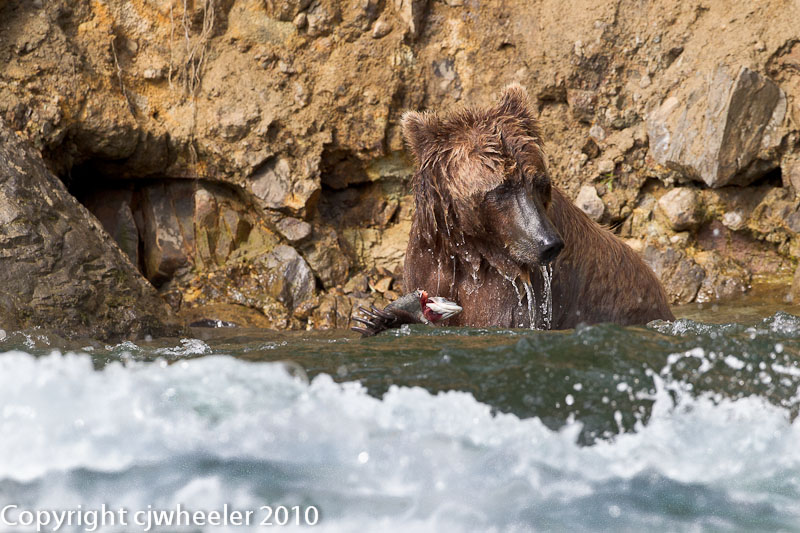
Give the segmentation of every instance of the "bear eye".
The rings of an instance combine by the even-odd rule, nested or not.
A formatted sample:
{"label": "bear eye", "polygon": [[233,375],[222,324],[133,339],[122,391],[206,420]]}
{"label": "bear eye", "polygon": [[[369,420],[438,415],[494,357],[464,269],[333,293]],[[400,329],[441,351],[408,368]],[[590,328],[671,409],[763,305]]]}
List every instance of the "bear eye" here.
{"label": "bear eye", "polygon": [[495,196],[501,196],[506,195],[511,192],[511,186],[507,183],[503,183],[488,192]]}
{"label": "bear eye", "polygon": [[548,206],[551,200],[552,188],[549,181],[542,185],[541,190],[542,200],[546,208]]}

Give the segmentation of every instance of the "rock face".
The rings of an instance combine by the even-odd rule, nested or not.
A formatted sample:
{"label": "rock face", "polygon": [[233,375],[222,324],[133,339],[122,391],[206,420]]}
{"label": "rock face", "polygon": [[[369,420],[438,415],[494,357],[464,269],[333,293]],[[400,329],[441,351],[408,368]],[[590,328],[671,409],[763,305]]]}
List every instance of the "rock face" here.
{"label": "rock face", "polygon": [[489,102],[504,85],[517,81],[527,88],[536,105],[553,180],[592,217],[616,231],[652,259],[675,302],[722,297],[765,277],[787,283],[800,252],[800,26],[800,4],[775,0],[746,4],[723,1],[630,4],[615,0],[576,0],[565,17],[562,3],[519,0],[202,0],[52,0],[0,3],[0,115],[15,134],[29,141],[72,194],[93,212],[126,255],[177,313],[191,322],[206,317],[279,328],[343,327],[348,310],[358,303],[392,297],[398,291],[413,206],[410,183],[414,163],[406,156],[398,124],[403,112]]}
{"label": "rock face", "polygon": [[730,184],[747,185],[775,165],[760,158],[761,154],[777,148],[781,140],[779,130],[786,116],[787,104],[785,92],[771,80],[745,67],[740,68],[737,75],[732,76],[729,67],[719,66],[712,72],[700,73],[674,95],[668,97],[647,119],[651,154],[658,163],[677,170],[689,178],[703,182],[710,187],[720,187]]}
{"label": "rock face", "polygon": [[[87,210],[69,195],[62,183],[48,170],[37,151],[27,145],[0,120],[0,288],[0,323],[4,329],[40,326],[68,335],[88,335],[102,338],[175,332],[178,328],[169,325],[166,305]],[[122,212],[122,219],[130,214]]]}

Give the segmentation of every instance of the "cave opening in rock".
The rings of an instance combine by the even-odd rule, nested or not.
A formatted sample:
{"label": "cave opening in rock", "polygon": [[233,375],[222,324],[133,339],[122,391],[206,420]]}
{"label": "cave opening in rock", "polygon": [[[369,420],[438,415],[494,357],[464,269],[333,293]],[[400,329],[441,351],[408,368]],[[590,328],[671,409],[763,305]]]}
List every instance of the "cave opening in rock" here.
{"label": "cave opening in rock", "polygon": [[195,264],[221,265],[238,245],[247,240],[253,225],[246,203],[234,187],[201,179],[173,178],[155,175],[138,176],[128,173],[125,168],[99,161],[89,160],[70,169],[62,178],[69,192],[97,218],[103,227],[147,279],[157,288],[162,289],[170,281],[185,274]]}

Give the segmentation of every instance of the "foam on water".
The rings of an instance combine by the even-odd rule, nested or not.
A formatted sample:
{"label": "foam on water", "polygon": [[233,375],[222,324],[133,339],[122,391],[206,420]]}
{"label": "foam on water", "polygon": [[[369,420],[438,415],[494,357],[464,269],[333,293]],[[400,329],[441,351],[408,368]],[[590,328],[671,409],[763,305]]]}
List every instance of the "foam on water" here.
{"label": "foam on water", "polygon": [[[689,396],[682,385],[654,373],[656,388],[652,417],[634,431],[585,447],[575,443],[581,426],[575,421],[554,432],[537,419],[494,413],[491,407],[460,391],[432,395],[424,389],[393,387],[379,400],[357,383],[337,384],[324,373],[308,384],[289,375],[282,364],[246,362],[222,355],[174,363],[112,363],[97,372],[87,354],[54,354],[37,358],[22,352],[0,354],[0,499],[35,508],[99,507],[102,503],[132,509],[181,505],[196,509],[216,509],[226,503],[241,509],[255,509],[264,504],[315,505],[320,509],[320,531],[475,531],[586,530],[795,529],[800,520],[800,426],[785,410],[754,396],[736,400]],[[670,359],[703,358],[703,353],[685,353]]]}

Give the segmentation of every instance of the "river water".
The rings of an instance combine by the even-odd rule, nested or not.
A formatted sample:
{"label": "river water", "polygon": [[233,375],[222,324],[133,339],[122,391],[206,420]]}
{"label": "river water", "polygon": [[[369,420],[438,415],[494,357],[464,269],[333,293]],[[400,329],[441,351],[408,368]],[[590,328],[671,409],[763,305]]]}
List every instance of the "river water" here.
{"label": "river water", "polygon": [[[233,329],[194,329],[191,337],[109,345],[95,341],[67,341],[41,331],[0,333],[0,500],[5,508],[0,531],[27,531],[24,512],[75,511],[72,521],[58,531],[146,531],[175,531],[263,531],[288,521],[283,528],[328,531],[800,531],[800,320],[797,309],[770,302],[739,302],[734,305],[679,308],[681,319],[640,327],[594,326],[563,332],[412,327],[365,340],[347,332],[281,333]],[[157,513],[181,510],[251,512],[250,524],[210,526],[193,520],[188,527]],[[90,512],[103,507],[119,514],[95,522]],[[153,527],[154,515],[169,525]]]}

